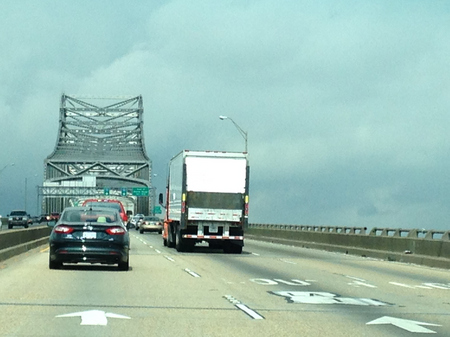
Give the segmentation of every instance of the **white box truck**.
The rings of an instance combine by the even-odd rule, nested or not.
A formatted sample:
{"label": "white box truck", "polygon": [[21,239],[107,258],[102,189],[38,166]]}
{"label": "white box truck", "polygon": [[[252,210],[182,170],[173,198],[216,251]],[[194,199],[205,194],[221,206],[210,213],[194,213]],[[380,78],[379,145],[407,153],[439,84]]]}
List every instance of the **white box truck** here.
{"label": "white box truck", "polygon": [[[166,209],[163,234],[163,242],[165,246],[174,247],[179,251],[191,251],[197,242],[207,241],[211,248],[223,248],[224,252],[240,254],[244,243],[244,230],[248,223],[249,183],[249,167],[247,153],[208,151],[194,151],[184,150],[170,160],[166,196]],[[158,200],[163,204],[163,197],[161,193]]]}

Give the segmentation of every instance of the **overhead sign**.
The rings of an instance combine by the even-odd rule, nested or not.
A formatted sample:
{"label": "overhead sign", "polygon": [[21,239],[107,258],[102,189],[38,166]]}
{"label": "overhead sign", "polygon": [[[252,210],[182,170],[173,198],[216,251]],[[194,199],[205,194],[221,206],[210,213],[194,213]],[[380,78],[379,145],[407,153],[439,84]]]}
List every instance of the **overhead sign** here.
{"label": "overhead sign", "polygon": [[132,190],[132,194],[135,196],[149,196],[149,188],[147,187],[140,187],[136,188],[133,188]]}

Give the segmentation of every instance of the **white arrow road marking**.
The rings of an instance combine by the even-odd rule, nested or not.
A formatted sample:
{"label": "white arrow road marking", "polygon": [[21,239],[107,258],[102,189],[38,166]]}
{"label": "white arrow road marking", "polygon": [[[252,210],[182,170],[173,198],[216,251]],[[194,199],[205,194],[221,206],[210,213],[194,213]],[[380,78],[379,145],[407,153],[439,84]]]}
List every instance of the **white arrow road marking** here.
{"label": "white arrow road marking", "polygon": [[368,298],[357,298],[341,297],[336,294],[325,292],[310,292],[288,291],[273,291],[272,294],[279,296],[285,297],[289,303],[312,304],[340,304],[349,305],[372,306],[386,306],[390,304],[376,300]]}
{"label": "white arrow road marking", "polygon": [[386,316],[377,319],[373,321],[366,323],[367,325],[378,324],[391,324],[407,331],[417,333],[437,333],[434,331],[423,327],[420,325],[433,326],[440,326],[442,325],[435,324],[416,321]]}
{"label": "white arrow road marking", "polygon": [[88,310],[90,311],[79,312],[61,315],[55,317],[81,317],[81,325],[100,325],[107,326],[107,318],[131,319],[130,317],[112,313],[107,313],[103,311],[99,310]]}

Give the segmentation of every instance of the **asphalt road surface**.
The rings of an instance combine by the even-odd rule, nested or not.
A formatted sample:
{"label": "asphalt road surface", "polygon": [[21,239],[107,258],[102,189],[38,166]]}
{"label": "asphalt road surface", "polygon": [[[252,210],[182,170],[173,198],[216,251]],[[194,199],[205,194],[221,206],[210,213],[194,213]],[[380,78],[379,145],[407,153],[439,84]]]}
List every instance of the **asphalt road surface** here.
{"label": "asphalt road surface", "polygon": [[377,260],[248,240],[241,255],[231,255],[200,245],[191,253],[179,253],[163,246],[161,236],[153,233],[140,234],[132,228],[131,232],[132,246],[129,272],[117,271],[114,266],[87,265],[69,265],[60,270],[48,270],[48,250],[45,246],[0,263],[0,336],[234,336],[411,336],[432,333],[437,336],[450,336],[450,271]]}

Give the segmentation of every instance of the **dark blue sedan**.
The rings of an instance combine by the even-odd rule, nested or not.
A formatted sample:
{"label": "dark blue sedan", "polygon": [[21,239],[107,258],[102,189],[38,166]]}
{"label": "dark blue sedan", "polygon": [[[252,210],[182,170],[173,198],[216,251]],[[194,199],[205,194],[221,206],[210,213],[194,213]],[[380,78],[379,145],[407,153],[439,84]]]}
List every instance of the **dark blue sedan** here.
{"label": "dark blue sedan", "polygon": [[91,207],[67,207],[62,213],[59,220],[53,228],[49,240],[50,251],[49,254],[49,269],[60,269],[64,263],[117,264],[119,269],[125,271],[129,269],[129,251],[130,243],[129,234],[117,211],[111,208]]}

